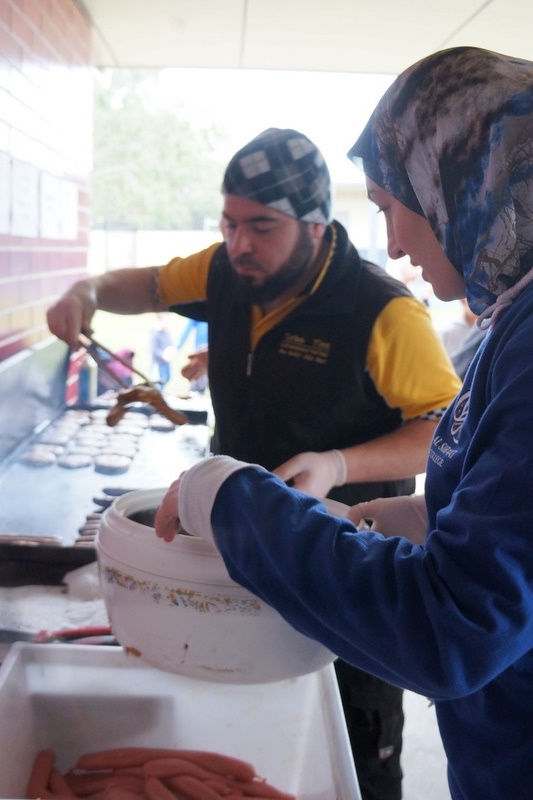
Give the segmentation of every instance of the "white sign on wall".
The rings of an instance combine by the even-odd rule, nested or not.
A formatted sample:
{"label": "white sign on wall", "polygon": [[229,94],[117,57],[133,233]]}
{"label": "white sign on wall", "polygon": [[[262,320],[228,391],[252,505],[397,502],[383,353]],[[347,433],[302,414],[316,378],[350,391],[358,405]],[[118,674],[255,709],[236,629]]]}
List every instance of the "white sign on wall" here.
{"label": "white sign on wall", "polygon": [[36,238],[39,234],[39,171],[34,166],[15,160],[12,165],[12,209],[11,232],[14,236],[19,236]]}
{"label": "white sign on wall", "polygon": [[41,173],[40,192],[40,234],[41,238],[50,239],[57,239],[61,238],[60,212],[61,183],[58,178],[48,173]]}
{"label": "white sign on wall", "polygon": [[61,201],[59,209],[61,237],[62,239],[75,240],[78,236],[78,219],[79,207],[78,188],[72,182],[61,181]]}
{"label": "white sign on wall", "polygon": [[41,175],[40,196],[40,237],[46,239],[76,240],[78,234],[78,188],[70,182],[44,172]]}
{"label": "white sign on wall", "polygon": [[10,212],[11,190],[11,160],[7,153],[0,152],[0,234],[10,234]]}

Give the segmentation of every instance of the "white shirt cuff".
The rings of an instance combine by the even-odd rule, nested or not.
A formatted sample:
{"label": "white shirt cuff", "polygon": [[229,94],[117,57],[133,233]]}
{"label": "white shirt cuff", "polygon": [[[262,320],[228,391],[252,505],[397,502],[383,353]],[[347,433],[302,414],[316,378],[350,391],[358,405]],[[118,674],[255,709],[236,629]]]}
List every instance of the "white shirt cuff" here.
{"label": "white shirt cuff", "polygon": [[214,543],[213,532],[211,526],[211,518],[212,508],[221,485],[230,475],[239,470],[252,466],[258,466],[236,460],[228,456],[212,456],[197,463],[185,472],[180,482],[178,498],[179,516],[183,528],[189,533],[200,537],[207,541]]}

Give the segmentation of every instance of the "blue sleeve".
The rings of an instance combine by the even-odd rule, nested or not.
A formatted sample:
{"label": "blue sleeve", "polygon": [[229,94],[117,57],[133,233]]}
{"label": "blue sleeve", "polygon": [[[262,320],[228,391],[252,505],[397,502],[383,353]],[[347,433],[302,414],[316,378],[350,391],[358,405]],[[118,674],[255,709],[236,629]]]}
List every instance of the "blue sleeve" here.
{"label": "blue sleeve", "polygon": [[[465,618],[461,602],[472,592],[464,575],[454,587],[440,573],[439,562],[429,547],[417,546],[402,538],[384,538],[376,532],[359,532],[349,521],[331,516],[321,502],[293,490],[269,472],[248,468],[235,473],[221,485],[210,516],[215,539],[231,577],[277,609],[299,631],[321,642],[344,660],[387,681],[440,700],[472,693],[502,670],[502,647],[509,649],[509,616],[482,612],[479,621],[493,620],[494,630],[477,625],[477,620]],[[516,648],[524,647],[525,637],[531,639],[533,614],[530,610],[526,629],[524,618],[515,622],[522,632]],[[492,599],[489,594],[479,603],[491,605]],[[516,654],[510,652],[508,657],[511,664]]]}
{"label": "blue sleeve", "polygon": [[186,342],[194,328],[195,324],[193,320],[189,319],[185,325],[183,329],[180,337],[176,346],[178,350],[182,348]]}

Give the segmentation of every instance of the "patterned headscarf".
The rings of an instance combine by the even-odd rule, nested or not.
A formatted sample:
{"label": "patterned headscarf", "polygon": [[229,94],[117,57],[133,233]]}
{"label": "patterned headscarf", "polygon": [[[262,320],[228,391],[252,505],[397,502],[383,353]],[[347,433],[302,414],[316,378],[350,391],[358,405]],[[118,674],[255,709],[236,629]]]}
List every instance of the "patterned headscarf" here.
{"label": "patterned headscarf", "polygon": [[360,165],[368,177],[410,209],[426,217],[449,259],[465,280],[468,304],[475,313],[484,315],[507,304],[533,276],[533,168],[533,62],[472,47],[458,47],[438,52],[413,65],[397,78],[378,104],[363,132],[347,156]]}
{"label": "patterned headscarf", "polygon": [[328,224],[331,220],[331,184],[329,171],[321,152],[306,136],[294,130],[271,128],[260,134],[236,153],[227,166],[223,180],[222,191],[227,194],[240,196],[270,207],[282,213],[305,222]]}

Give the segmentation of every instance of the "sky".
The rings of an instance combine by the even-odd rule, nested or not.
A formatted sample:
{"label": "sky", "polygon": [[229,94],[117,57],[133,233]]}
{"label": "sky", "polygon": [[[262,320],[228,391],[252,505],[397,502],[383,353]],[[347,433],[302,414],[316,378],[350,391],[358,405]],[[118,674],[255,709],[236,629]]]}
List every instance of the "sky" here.
{"label": "sky", "polygon": [[257,134],[269,127],[295,128],[311,138],[321,150],[328,164],[334,182],[362,181],[363,177],[346,156],[379,99],[394,79],[393,75],[254,70],[192,69],[166,69],[161,71],[159,79],[160,102],[171,104],[183,101],[201,123],[215,120],[227,129],[229,136],[227,159],[238,149]]}

